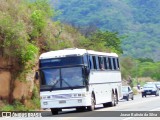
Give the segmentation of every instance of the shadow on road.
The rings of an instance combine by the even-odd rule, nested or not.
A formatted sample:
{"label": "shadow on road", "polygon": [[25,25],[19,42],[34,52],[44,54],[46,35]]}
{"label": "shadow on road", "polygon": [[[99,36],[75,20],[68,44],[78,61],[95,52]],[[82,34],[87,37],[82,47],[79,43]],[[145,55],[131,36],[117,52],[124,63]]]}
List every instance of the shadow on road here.
{"label": "shadow on road", "polygon": [[[93,112],[92,111],[88,111],[87,109],[79,111],[78,112],[75,108],[74,110],[72,109],[68,109],[68,111],[66,110],[65,112],[65,110],[58,113],[58,115],[54,115],[54,117],[74,117],[81,116],[81,114],[84,115],[84,113],[88,115],[88,114],[92,114]],[[52,113],[50,112],[52,111],[43,111],[42,114],[43,117],[53,117]],[[102,106],[103,107],[97,107],[96,106],[95,111],[101,109],[105,108]],[[104,107],[106,108],[110,108],[111,107]]]}

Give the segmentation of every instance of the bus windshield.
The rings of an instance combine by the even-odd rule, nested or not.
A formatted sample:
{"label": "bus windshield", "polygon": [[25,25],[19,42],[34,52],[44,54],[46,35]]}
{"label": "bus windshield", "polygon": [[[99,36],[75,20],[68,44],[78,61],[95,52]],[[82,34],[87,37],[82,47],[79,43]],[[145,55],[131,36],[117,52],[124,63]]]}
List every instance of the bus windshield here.
{"label": "bus windshield", "polygon": [[50,68],[51,69],[45,69],[41,70],[41,84],[42,88],[44,85],[46,89],[46,86],[49,90],[49,87],[54,89],[51,90],[57,89],[70,88],[72,88],[86,85],[84,83],[84,78],[82,72],[82,67],[69,67],[67,68],[58,68],[54,69]]}

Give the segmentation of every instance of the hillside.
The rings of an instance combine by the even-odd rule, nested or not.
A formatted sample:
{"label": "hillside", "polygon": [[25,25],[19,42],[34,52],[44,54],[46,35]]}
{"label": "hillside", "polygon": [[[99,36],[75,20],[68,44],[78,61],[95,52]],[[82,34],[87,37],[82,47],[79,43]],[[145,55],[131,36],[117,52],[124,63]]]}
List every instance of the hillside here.
{"label": "hillside", "polygon": [[52,0],[56,9],[57,10],[62,13],[56,17],[56,20],[60,20],[61,22],[69,24],[77,27],[78,28],[86,28],[90,26],[94,26],[102,30],[107,30],[117,32],[125,36],[125,39],[123,39],[122,44],[124,54],[122,55],[127,56],[131,56],[135,58],[150,58],[154,60],[155,61],[159,61],[160,59],[160,52],[159,54],[160,48],[160,12],[160,1],[156,0],[93,0],[62,0],[58,1],[56,0]]}

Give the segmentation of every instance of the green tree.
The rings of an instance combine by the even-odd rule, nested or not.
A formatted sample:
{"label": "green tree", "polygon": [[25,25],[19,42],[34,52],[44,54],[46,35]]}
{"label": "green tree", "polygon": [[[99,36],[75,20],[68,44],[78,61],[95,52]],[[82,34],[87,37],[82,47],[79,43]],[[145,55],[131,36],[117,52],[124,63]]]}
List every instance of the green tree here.
{"label": "green tree", "polygon": [[122,72],[122,78],[127,79],[127,80],[131,78],[132,77],[136,77],[132,75],[134,74],[132,73],[134,68],[135,68],[136,64],[135,66],[135,60],[132,58],[128,57],[124,57],[120,59],[121,70]]}
{"label": "green tree", "polygon": [[106,31],[101,31],[99,30],[95,32],[90,35],[88,39],[89,39],[92,44],[91,44],[93,48],[97,49],[101,49],[99,50],[103,51],[105,50],[115,52],[119,54],[123,53],[121,46],[121,41],[119,36],[118,38],[118,33]]}

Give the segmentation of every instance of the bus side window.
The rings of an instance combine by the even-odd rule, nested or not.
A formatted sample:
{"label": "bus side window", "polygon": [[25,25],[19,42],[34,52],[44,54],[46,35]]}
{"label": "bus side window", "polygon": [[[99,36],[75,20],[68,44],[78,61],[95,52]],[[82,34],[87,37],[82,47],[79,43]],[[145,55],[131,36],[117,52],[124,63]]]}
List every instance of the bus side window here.
{"label": "bus side window", "polygon": [[110,57],[108,57],[109,67],[110,70],[112,70],[112,62]]}
{"label": "bus side window", "polygon": [[96,56],[96,61],[97,69],[100,69],[98,58],[98,56]]}
{"label": "bus side window", "polygon": [[100,67],[101,63],[101,58],[102,57],[98,56],[98,63],[101,70],[101,65]]}
{"label": "bus side window", "polygon": [[93,63],[94,69],[97,69],[96,58],[95,56],[92,56]]}
{"label": "bus side window", "polygon": [[89,61],[90,69],[94,69],[94,65],[93,61],[92,56],[89,56]]}
{"label": "bus side window", "polygon": [[120,69],[119,63],[119,59],[117,57],[117,68]]}
{"label": "bus side window", "polygon": [[109,64],[109,59],[110,58],[106,57],[106,62],[107,70],[110,69]]}
{"label": "bus side window", "polygon": [[116,70],[117,68],[116,62],[116,58],[112,58],[113,64],[113,70]]}
{"label": "bus side window", "polygon": [[104,57],[101,57],[101,66],[102,68],[100,69],[105,70],[104,59]]}
{"label": "bus side window", "polygon": [[104,61],[104,65],[105,69],[108,69],[107,65],[108,67],[107,63],[108,64],[107,62],[107,58],[105,57],[103,57]]}
{"label": "bus side window", "polygon": [[109,66],[110,71],[112,68],[111,58],[109,56],[108,60]]}
{"label": "bus side window", "polygon": [[116,70],[119,70],[117,59],[119,58],[115,58]]}
{"label": "bus side window", "polygon": [[111,56],[111,70],[114,70],[113,58]]}
{"label": "bus side window", "polygon": [[103,57],[98,57],[99,65],[100,69],[103,70],[105,69],[104,62],[104,61]]}

